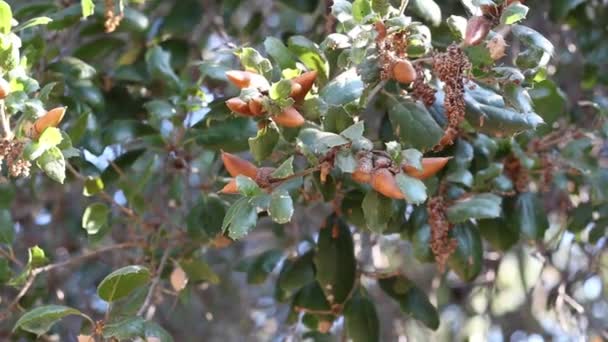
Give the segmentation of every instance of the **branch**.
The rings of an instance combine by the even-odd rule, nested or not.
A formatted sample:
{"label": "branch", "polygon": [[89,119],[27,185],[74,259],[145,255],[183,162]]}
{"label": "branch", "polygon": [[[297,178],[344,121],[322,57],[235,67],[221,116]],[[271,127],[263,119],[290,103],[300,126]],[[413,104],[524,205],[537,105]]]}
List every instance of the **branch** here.
{"label": "branch", "polygon": [[11,140],[14,136],[10,126],[10,122],[8,116],[6,115],[4,99],[3,101],[0,101],[0,124],[2,128],[2,130],[4,134],[4,138]]}
{"label": "branch", "polygon": [[58,263],[50,264],[45,266],[32,269],[25,284],[14,299],[9,305],[7,310],[10,311],[16,307],[20,301],[26,294],[33,284],[37,276],[42,273],[48,272],[55,269],[78,263],[87,259],[109,251],[121,249],[126,249],[141,246],[143,241],[132,241],[104,247],[99,249]]}
{"label": "branch", "polygon": [[142,305],[137,312],[137,316],[142,316],[145,311],[149,305],[156,288],[159,284],[161,275],[164,268],[168,259],[171,249],[169,246],[164,252],[159,265],[156,271],[156,274],[151,284],[144,301]]}

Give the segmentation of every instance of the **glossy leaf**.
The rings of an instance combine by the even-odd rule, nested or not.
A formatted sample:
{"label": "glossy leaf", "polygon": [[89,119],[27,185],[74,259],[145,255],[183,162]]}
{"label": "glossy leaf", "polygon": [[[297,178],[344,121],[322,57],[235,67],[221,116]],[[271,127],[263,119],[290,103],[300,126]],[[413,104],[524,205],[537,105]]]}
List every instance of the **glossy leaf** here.
{"label": "glossy leaf", "polygon": [[100,298],[106,301],[111,302],[125,297],[132,293],[136,289],[148,283],[150,279],[150,272],[146,267],[134,265],[124,267],[113,272],[106,276],[101,282],[97,288],[97,293]]}
{"label": "glossy leaf", "polygon": [[35,334],[39,337],[49,331],[53,325],[66,316],[75,315],[85,316],[79,310],[65,306],[57,305],[48,305],[46,306],[38,307],[27,312],[19,318],[15,325],[13,330],[21,329]]}

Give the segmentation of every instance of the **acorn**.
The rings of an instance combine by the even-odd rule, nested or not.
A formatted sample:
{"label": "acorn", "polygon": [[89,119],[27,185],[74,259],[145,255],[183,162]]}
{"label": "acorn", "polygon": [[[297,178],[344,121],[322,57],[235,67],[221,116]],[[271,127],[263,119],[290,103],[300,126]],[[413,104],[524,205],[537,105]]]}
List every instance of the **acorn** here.
{"label": "acorn", "polygon": [[263,97],[259,96],[249,100],[248,105],[249,110],[254,116],[258,116],[262,115],[266,111],[263,105],[262,100],[263,102]]}
{"label": "acorn", "polygon": [[403,84],[410,84],[416,79],[417,75],[416,71],[412,64],[409,60],[400,60],[393,65],[392,72],[392,77],[397,81]]}
{"label": "acorn", "polygon": [[292,86],[291,94],[290,95],[297,103],[303,101],[306,95],[312,88],[317,77],[317,71],[310,71],[302,74],[292,79],[292,84],[294,83],[301,86],[299,89]]}
{"label": "acorn", "polygon": [[221,156],[224,166],[228,172],[233,178],[239,175],[243,175],[255,180],[258,172],[258,168],[250,162],[230,153],[222,151]]}
{"label": "acorn", "polygon": [[270,86],[266,78],[261,75],[248,71],[234,70],[230,70],[225,73],[226,76],[236,87],[241,89],[246,88],[257,88],[263,90],[269,90]]}
{"label": "acorn", "polygon": [[390,198],[397,199],[403,199],[405,198],[399,187],[397,183],[394,175],[387,169],[378,169],[372,174],[371,183],[372,188],[383,195]]}
{"label": "acorn", "polygon": [[352,175],[352,179],[356,182],[364,184],[369,183],[371,180],[373,167],[371,158],[367,156],[362,156],[359,160],[356,168]]}
{"label": "acorn", "polygon": [[62,120],[64,116],[66,111],[66,107],[58,107],[48,111],[46,114],[34,121],[33,128],[35,137],[37,137],[49,127],[57,127]]}
{"label": "acorn", "polygon": [[237,179],[233,178],[219,191],[220,193],[229,194],[236,194],[238,193],[238,189],[236,180]]}
{"label": "acorn", "polygon": [[230,99],[225,102],[228,108],[233,112],[244,115],[248,116],[252,116],[253,114],[250,109],[249,104],[238,97],[235,97]]}
{"label": "acorn", "polygon": [[422,165],[422,170],[419,170],[410,165],[404,164],[402,168],[405,173],[410,176],[418,179],[423,180],[433,176],[437,173],[444,168],[447,163],[452,157],[437,157],[435,158],[423,158],[421,163]]}
{"label": "acorn", "polygon": [[0,78],[0,100],[2,100],[6,98],[10,92],[11,88],[10,87],[9,81],[8,83],[4,78]]}
{"label": "acorn", "polygon": [[492,23],[488,19],[483,16],[473,16],[468,20],[465,35],[464,42],[466,46],[472,46],[480,44],[484,40],[488,34],[491,28]]}
{"label": "acorn", "polygon": [[277,124],[281,126],[290,128],[294,128],[302,126],[305,122],[304,118],[293,106],[286,108],[281,114],[271,117]]}

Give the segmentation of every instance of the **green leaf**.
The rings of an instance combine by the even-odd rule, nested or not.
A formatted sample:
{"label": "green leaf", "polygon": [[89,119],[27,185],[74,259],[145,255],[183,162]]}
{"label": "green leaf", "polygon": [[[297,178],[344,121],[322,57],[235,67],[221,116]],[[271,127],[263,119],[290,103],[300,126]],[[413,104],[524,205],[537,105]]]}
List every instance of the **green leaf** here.
{"label": "green leaf", "polygon": [[513,198],[508,198],[505,202],[505,217],[512,230],[520,231],[523,236],[529,239],[542,239],[546,230],[549,228],[549,224],[546,212],[537,194],[530,192],[521,193]]}
{"label": "green leaf", "polygon": [[31,247],[28,250],[28,266],[31,268],[36,268],[44,265],[48,263],[48,259],[45,254],[44,250],[42,250],[38,245]]}
{"label": "green leaf", "polygon": [[461,279],[468,282],[474,280],[481,270],[483,261],[483,251],[481,239],[479,232],[475,226],[469,223],[465,224],[457,225],[450,230],[450,238],[457,240],[457,249],[450,257],[448,261],[450,268],[456,272]]}
{"label": "green leaf", "polygon": [[84,183],[83,191],[83,195],[87,197],[90,197],[104,190],[104,184],[101,178],[97,177],[87,177],[87,178]]}
{"label": "green leaf", "polygon": [[351,233],[348,225],[335,215],[331,215],[327,220],[326,226],[320,230],[314,258],[314,262],[316,269],[316,278],[330,304],[337,303],[343,304],[347,299],[355,283],[356,269],[356,261],[354,253],[354,246]]}
{"label": "green leaf", "polygon": [[507,251],[519,241],[519,230],[511,225],[508,225],[504,218],[498,218],[496,219],[492,219],[480,220],[478,223],[478,227],[481,235],[485,240],[491,244],[493,248],[503,251]]}
{"label": "green leaf", "polygon": [[[172,336],[162,327],[156,323],[152,321],[144,321],[144,336],[147,341],[170,342],[174,341]],[[155,340],[151,339],[155,337]]]}
{"label": "green leaf", "polygon": [[345,149],[338,152],[336,156],[335,162],[335,166],[336,166],[344,173],[353,173],[356,169],[357,165],[357,161],[353,155],[353,152]]}
{"label": "green leaf", "polygon": [[534,89],[530,89],[529,94],[532,100],[537,113],[550,125],[564,116],[568,107],[567,95],[551,80],[545,80],[534,84]]}
{"label": "green leaf", "polygon": [[0,1],[0,33],[5,34],[9,34],[11,30],[12,22],[13,19],[12,12],[10,5],[4,1]]}
{"label": "green leaf", "polygon": [[228,235],[235,240],[243,237],[252,229],[256,226],[257,220],[257,214],[256,207],[252,204],[250,198],[244,197],[236,201],[227,211],[222,224],[222,231],[228,231]]}
{"label": "green leaf", "polygon": [[375,191],[368,191],[363,200],[362,207],[366,225],[372,232],[380,234],[386,230],[392,214],[392,200]]}
{"label": "green leaf", "polygon": [[438,26],[441,24],[442,16],[441,9],[437,3],[433,0],[411,0],[411,7],[414,12],[418,16],[434,26]]}
{"label": "green leaf", "polygon": [[275,268],[283,256],[283,252],[279,250],[268,250],[256,256],[249,262],[247,262],[247,280],[249,284],[261,284],[265,282],[268,276]]}
{"label": "green leaf", "polygon": [[150,279],[150,272],[146,267],[135,265],[130,265],[117,270],[108,275],[102,280],[97,289],[97,293],[100,298],[108,302],[112,302],[119,299],[127,296],[136,289],[148,283]]}
{"label": "green leaf", "polygon": [[291,81],[286,79],[285,79],[278,82],[272,84],[270,88],[269,95],[271,99],[276,100],[287,99],[289,96],[291,92]]}
{"label": "green leaf", "polygon": [[43,153],[36,161],[37,166],[41,169],[52,179],[62,184],[65,179],[65,171],[66,165],[64,157],[61,151],[57,147],[53,147]]}
{"label": "green leaf", "polygon": [[380,324],[377,312],[373,301],[367,297],[362,295],[361,291],[357,291],[353,297],[347,302],[344,311],[345,324],[348,337],[354,342],[363,342],[380,341]]}
{"label": "green leaf", "polygon": [[513,34],[519,39],[528,45],[534,47],[541,49],[546,53],[553,56],[554,51],[554,47],[552,43],[540,33],[528,27],[521,25],[513,25],[512,30]]}
{"label": "green leaf", "polygon": [[294,260],[286,259],[277,279],[277,284],[286,295],[288,297],[304,286],[315,281],[315,273],[313,259],[314,251],[310,251]]}
{"label": "green leaf", "polygon": [[240,60],[242,65],[244,66],[246,70],[253,71],[268,78],[271,76],[272,69],[272,65],[270,61],[262,56],[258,51],[252,48],[246,47],[235,50],[235,54]]}
{"label": "green leaf", "polygon": [[281,164],[271,175],[274,178],[284,178],[290,176],[294,174],[293,165],[294,156],[291,156]]}
{"label": "green leaf", "polygon": [[308,13],[312,13],[318,7],[319,1],[320,0],[278,0],[282,3],[300,12]]}
{"label": "green leaf", "polygon": [[500,20],[501,24],[506,25],[510,25],[520,21],[526,18],[529,8],[519,2],[514,2],[503,10]]}
{"label": "green leaf", "polygon": [[222,222],[226,212],[226,206],[225,202],[215,195],[211,195],[207,196],[202,196],[190,211],[186,218],[186,224],[188,235],[193,238],[198,238],[211,239],[213,238],[222,232]]}
{"label": "green leaf", "polygon": [[312,310],[325,311],[330,310],[330,306],[320,285],[319,282],[315,281],[301,288],[295,296],[293,302],[293,306],[307,309]]}
{"label": "green leaf", "polygon": [[85,19],[90,16],[94,14],[95,6],[93,2],[93,0],[81,0],[80,3],[81,3],[82,11],[82,18]]}
{"label": "green leaf", "polygon": [[420,204],[425,202],[427,198],[426,186],[421,180],[411,177],[401,172],[395,176],[396,181],[401,191],[404,195],[408,203],[416,204]]}
{"label": "green leaf", "polygon": [[400,139],[401,143],[412,146],[415,148],[423,150],[428,149],[434,146],[439,142],[443,135],[443,130],[433,118],[426,108],[421,104],[417,102],[415,103],[407,99],[391,95],[386,96],[388,107],[389,117],[395,133]]}
{"label": "green leaf", "polygon": [[426,294],[412,283],[410,280],[403,276],[395,276],[387,278],[379,279],[378,284],[382,290],[399,303],[401,310],[405,313],[412,315],[413,318],[419,320],[431,329],[436,330],[439,325],[439,316],[436,308],[430,302]]}
{"label": "green leaf", "polygon": [[299,36],[291,36],[288,41],[288,48],[308,69],[317,71],[319,80],[322,84],[326,82],[329,74],[329,64],[319,47],[307,38],[303,36]]}
{"label": "green leaf", "polygon": [[179,264],[187,275],[188,277],[188,282],[196,283],[205,281],[214,284],[219,284],[220,280],[219,276],[215,272],[210,265],[202,260],[198,259],[193,259],[189,260],[181,260]]}
{"label": "green leaf", "polygon": [[60,73],[72,80],[88,80],[93,78],[97,73],[96,69],[90,65],[83,61],[77,58],[73,57],[64,57],[56,62],[49,65],[48,68],[49,70]]}
{"label": "green leaf", "polygon": [[63,318],[70,315],[79,315],[85,317],[87,316],[76,309],[59,305],[45,305],[47,306],[38,307],[23,314],[15,324],[13,331],[20,329],[36,334],[37,336],[41,336],[50,330],[53,325]]}
{"label": "green leaf", "polygon": [[90,205],[86,208],[84,213],[82,217],[82,228],[86,230],[89,235],[93,235],[98,233],[108,222],[108,217],[110,213],[110,208],[106,204],[97,202]]}
{"label": "green leaf", "polygon": [[167,81],[175,87],[180,87],[180,80],[174,71],[171,65],[171,56],[169,52],[164,50],[159,46],[155,46],[147,50],[145,57],[145,59],[148,71],[153,78],[160,80]]}
{"label": "green leaf", "polygon": [[18,32],[22,30],[36,26],[49,24],[50,22],[54,20],[50,18],[45,16],[40,16],[42,17],[36,17],[28,20],[21,24],[19,24],[16,28],[15,26],[14,32]]}
{"label": "green leaf", "polygon": [[390,8],[390,1],[388,0],[371,0],[371,4],[373,11],[381,15],[381,16],[385,16],[388,12]]}
{"label": "green leaf", "polygon": [[499,196],[489,193],[485,193],[483,194],[478,194],[456,202],[447,209],[447,216],[450,222],[455,223],[461,223],[469,220],[470,219],[480,219],[495,218],[501,216],[501,204],[502,200]]}
{"label": "green leaf", "polygon": [[284,224],[290,222],[294,211],[293,201],[292,198],[287,191],[283,190],[277,190],[272,193],[271,198],[270,205],[268,210],[270,215],[274,222],[281,224]]}
{"label": "green leaf", "polygon": [[371,14],[372,14],[372,9],[371,5],[370,0],[354,0],[352,6],[352,15],[356,22],[363,23],[367,17]]}
{"label": "green leaf", "polygon": [[136,162],[139,157],[145,152],[145,149],[137,149],[126,152],[118,157],[102,172],[101,177],[104,184],[110,184],[114,182],[120,178],[122,172]]}
{"label": "green leaf", "polygon": [[364,85],[361,79],[357,74],[355,69],[349,69],[336,77],[320,90],[320,98],[326,103],[331,106],[342,106],[359,99],[363,93]]}
{"label": "green leaf", "polygon": [[11,215],[10,211],[7,209],[0,209],[0,244],[4,244],[11,245],[15,238],[15,230],[13,221]]}
{"label": "green leaf", "polygon": [[144,335],[144,328],[145,320],[140,317],[129,317],[117,322],[112,323],[104,325],[102,334],[104,338],[109,339],[111,338],[119,341],[126,340],[131,340]]}
{"label": "green leaf", "polygon": [[256,161],[260,162],[268,158],[272,153],[279,140],[280,136],[277,126],[273,123],[266,126],[258,131],[256,136],[248,139],[250,150]]}
{"label": "green leaf", "polygon": [[273,37],[267,37],[264,42],[264,47],[266,51],[270,56],[278,65],[279,69],[292,69],[296,67],[296,62],[293,55],[280,39]]}
{"label": "green leaf", "polygon": [[359,139],[363,136],[364,130],[364,121],[360,121],[350,126],[341,132],[340,135],[352,141],[355,141]]}

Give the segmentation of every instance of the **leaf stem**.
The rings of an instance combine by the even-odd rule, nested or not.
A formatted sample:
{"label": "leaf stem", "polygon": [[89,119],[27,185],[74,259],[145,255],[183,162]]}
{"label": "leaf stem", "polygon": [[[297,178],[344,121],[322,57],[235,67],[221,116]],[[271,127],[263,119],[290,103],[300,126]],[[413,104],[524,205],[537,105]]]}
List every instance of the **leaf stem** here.
{"label": "leaf stem", "polygon": [[151,284],[144,301],[137,313],[137,316],[142,316],[151,302],[153,295],[160,281],[161,276],[164,268],[166,264],[170,253],[173,248],[166,248],[161,258],[159,265],[156,270],[156,274]]}

